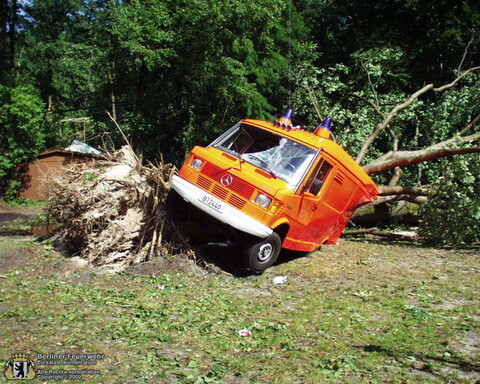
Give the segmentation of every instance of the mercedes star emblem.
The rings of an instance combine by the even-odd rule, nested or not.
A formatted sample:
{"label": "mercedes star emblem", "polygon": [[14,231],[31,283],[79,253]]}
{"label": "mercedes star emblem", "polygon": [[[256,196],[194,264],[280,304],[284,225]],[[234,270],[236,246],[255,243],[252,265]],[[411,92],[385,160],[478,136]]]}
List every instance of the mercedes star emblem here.
{"label": "mercedes star emblem", "polygon": [[231,174],[227,174],[223,176],[222,176],[220,180],[220,182],[223,186],[227,187],[231,185],[233,181],[233,176],[229,175]]}

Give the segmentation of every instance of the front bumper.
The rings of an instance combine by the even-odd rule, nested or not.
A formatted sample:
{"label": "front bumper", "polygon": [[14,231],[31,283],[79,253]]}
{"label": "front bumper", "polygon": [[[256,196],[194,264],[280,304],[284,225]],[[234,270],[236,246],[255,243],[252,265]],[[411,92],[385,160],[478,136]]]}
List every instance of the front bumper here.
{"label": "front bumper", "polygon": [[273,231],[272,229],[233,207],[209,193],[176,175],[172,177],[172,188],[184,199],[199,209],[221,222],[246,233],[262,238],[269,236]]}

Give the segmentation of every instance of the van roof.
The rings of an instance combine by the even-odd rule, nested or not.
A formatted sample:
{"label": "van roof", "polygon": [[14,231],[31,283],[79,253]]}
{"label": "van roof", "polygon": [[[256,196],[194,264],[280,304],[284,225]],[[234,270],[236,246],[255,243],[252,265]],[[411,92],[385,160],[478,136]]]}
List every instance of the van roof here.
{"label": "van roof", "polygon": [[310,132],[300,129],[287,129],[284,127],[278,126],[272,123],[259,120],[249,119],[243,119],[242,123],[252,124],[260,127],[265,128],[278,134],[304,143],[310,146],[317,148],[324,147],[325,141],[331,141],[333,144],[333,141],[327,139],[327,140]]}

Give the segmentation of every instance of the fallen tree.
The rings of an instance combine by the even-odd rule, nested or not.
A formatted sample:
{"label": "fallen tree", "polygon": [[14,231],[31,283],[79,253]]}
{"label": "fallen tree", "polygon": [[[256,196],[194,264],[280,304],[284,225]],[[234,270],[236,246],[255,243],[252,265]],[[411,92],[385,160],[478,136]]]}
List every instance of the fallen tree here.
{"label": "fallen tree", "polygon": [[[443,92],[455,86],[467,75],[475,71],[480,70],[480,65],[469,69],[460,74],[451,82],[440,87],[436,87],[432,84],[428,84],[415,92],[406,100],[404,102],[394,106],[386,115],[383,114],[378,103],[378,98],[376,96],[377,103],[369,103],[382,118],[375,129],[364,142],[356,158],[357,163],[362,163],[369,148],[380,134],[389,127],[389,125],[394,118],[402,111],[412,105],[414,101],[424,94],[430,91],[436,92],[438,93]],[[458,134],[461,135],[474,126],[479,120],[480,116],[478,116]],[[447,148],[451,141],[452,140],[447,141],[447,142],[434,145],[435,149]],[[387,154],[387,159],[393,152],[397,152],[396,144],[398,144],[398,140],[394,140],[392,153]],[[467,139],[466,142],[480,139],[480,133],[474,138]],[[384,168],[383,170],[390,169],[398,165],[390,165],[388,168]],[[429,160],[428,155],[425,159],[417,162]],[[399,165],[406,165],[399,161]],[[384,159],[383,155],[380,159]],[[370,173],[374,173],[373,169]],[[375,172],[382,172],[379,170]],[[444,155],[449,155],[448,153]]]}
{"label": "fallen tree", "polygon": [[361,99],[372,107],[381,120],[363,143],[359,152],[356,157],[357,163],[361,164],[364,160],[369,149],[382,132],[389,131],[392,138],[390,151],[361,167],[370,175],[393,171],[389,184],[379,186],[380,197],[375,204],[403,200],[418,204],[426,203],[429,193],[429,188],[424,186],[418,187],[397,186],[402,174],[402,167],[414,165],[449,156],[476,153],[480,153],[480,146],[476,144],[480,139],[480,132],[470,133],[480,120],[480,114],[478,114],[462,129],[450,138],[430,145],[424,148],[411,150],[400,150],[399,145],[399,138],[389,126],[395,117],[412,105],[417,99],[428,92],[434,92],[439,93],[444,92],[458,85],[460,81],[473,72],[480,70],[480,66],[475,66],[461,73],[459,72],[454,80],[447,84],[437,87],[432,84],[426,85],[412,94],[403,102],[394,106],[386,113],[382,112],[374,85],[370,85],[376,101],[372,102],[362,97]]}
{"label": "fallen tree", "polygon": [[369,174],[379,173],[398,167],[418,164],[422,162],[430,161],[442,157],[473,153],[480,153],[480,146],[474,146],[468,147],[467,144],[474,143],[480,139],[480,132],[475,133],[467,136],[462,136],[465,132],[476,125],[480,119],[480,115],[477,115],[458,135],[449,139],[419,150],[404,151],[396,150],[391,151],[362,167]]}
{"label": "fallen tree", "polygon": [[[468,50],[468,45],[461,63],[453,80],[440,86],[430,83],[403,97],[397,95],[381,94],[379,84],[383,71],[388,72],[388,68],[376,68],[376,73],[371,73],[367,65],[368,59],[360,64],[365,76],[356,86],[360,88],[358,92],[349,91],[352,85],[341,81],[339,75],[344,70],[335,67],[331,72],[325,69],[317,79],[300,65],[295,84],[297,90],[305,93],[312,110],[321,122],[326,116],[321,112],[313,87],[319,87],[318,95],[333,112],[338,108],[348,108],[353,106],[345,100],[356,99],[364,108],[356,108],[363,124],[367,118],[373,126],[372,130],[363,138],[355,159],[369,175],[382,174],[381,180],[388,180],[386,185],[379,185],[381,198],[374,204],[380,204],[391,200],[396,202],[402,200],[413,202],[420,204],[426,202],[430,191],[428,186],[422,185],[422,175],[419,169],[415,186],[399,186],[403,173],[403,168],[450,156],[480,153],[480,131],[474,131],[480,120],[478,108],[473,109],[469,120],[462,128],[458,121],[447,128],[447,139],[437,140],[427,132],[420,132],[419,124],[420,118],[415,122],[410,121],[412,126],[404,127],[396,122],[402,115],[409,113],[425,99],[431,101],[427,95],[444,95],[451,91],[461,88],[463,82],[470,81],[480,70],[480,66],[474,66],[464,71],[460,70]],[[349,120],[342,114],[345,133],[343,138],[355,130],[349,128]],[[331,89],[347,90],[340,98]],[[332,104],[330,98],[325,95],[332,91],[332,98],[336,104]],[[429,137],[420,143],[421,135]],[[371,153],[381,153],[377,158],[373,157]],[[308,85],[311,78],[314,86]],[[425,108],[419,113],[423,113],[430,108]],[[389,104],[393,98],[396,104]],[[412,184],[411,178],[407,183]],[[455,132],[457,126],[461,127]],[[302,101],[302,96],[297,97]],[[344,101],[346,106],[341,106]],[[350,113],[350,118],[355,115]]]}

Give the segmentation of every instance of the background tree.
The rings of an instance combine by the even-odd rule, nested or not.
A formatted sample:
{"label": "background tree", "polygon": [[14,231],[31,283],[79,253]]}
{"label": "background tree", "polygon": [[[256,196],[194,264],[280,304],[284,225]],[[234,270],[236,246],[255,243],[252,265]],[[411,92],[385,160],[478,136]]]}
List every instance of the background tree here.
{"label": "background tree", "polygon": [[[12,172],[19,163],[18,159],[22,159],[30,155],[43,148],[45,134],[42,123],[44,106],[38,92],[35,88],[27,86],[20,86],[12,88],[0,85],[0,125],[2,129],[0,136],[0,180],[5,181],[13,176]],[[14,196],[16,184],[14,182],[8,190],[7,183],[3,186],[8,194]]]}
{"label": "background tree", "polygon": [[7,66],[6,56],[7,50],[7,25],[9,17],[9,4],[7,0],[0,0],[0,81],[3,85],[6,70]]}
{"label": "background tree", "polygon": [[423,224],[420,228],[419,234],[433,243],[452,246],[463,246],[480,241],[480,201],[478,197],[480,190],[480,157],[471,155],[460,158],[442,160],[439,165],[440,177],[433,183],[429,200],[422,206]]}
{"label": "background tree", "polygon": [[206,144],[227,127],[245,116],[271,119],[273,113],[281,108],[286,96],[284,87],[288,82],[288,54],[301,56],[304,52],[298,43],[289,52],[289,42],[301,41],[306,35],[305,27],[287,0],[236,1],[194,0],[175,3],[175,7],[172,11],[175,28],[174,47],[176,55],[166,81],[162,84],[159,105],[169,100],[163,108],[167,139],[176,148],[189,148],[194,144]]}

